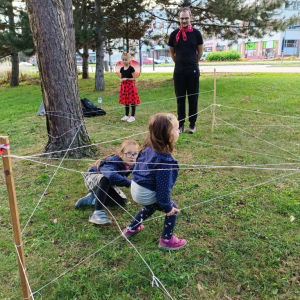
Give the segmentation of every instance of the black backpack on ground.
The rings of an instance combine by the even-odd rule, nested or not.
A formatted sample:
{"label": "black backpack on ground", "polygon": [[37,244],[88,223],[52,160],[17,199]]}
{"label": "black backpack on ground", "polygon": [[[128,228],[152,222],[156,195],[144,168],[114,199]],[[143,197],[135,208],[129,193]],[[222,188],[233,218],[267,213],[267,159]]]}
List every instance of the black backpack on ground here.
{"label": "black backpack on ground", "polygon": [[81,98],[82,109],[84,118],[85,117],[90,117],[101,116],[106,115],[106,112],[103,110],[99,108],[86,98],[82,99]]}

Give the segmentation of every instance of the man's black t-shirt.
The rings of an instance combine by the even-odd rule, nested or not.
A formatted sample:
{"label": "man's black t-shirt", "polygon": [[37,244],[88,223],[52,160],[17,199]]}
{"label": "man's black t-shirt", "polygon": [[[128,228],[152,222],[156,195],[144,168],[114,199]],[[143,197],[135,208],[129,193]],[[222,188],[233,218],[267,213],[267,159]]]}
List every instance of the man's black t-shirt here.
{"label": "man's black t-shirt", "polygon": [[203,41],[202,36],[199,30],[193,28],[193,32],[186,32],[187,39],[188,40],[184,41],[181,32],[178,42],[176,40],[176,36],[180,30],[178,28],[170,34],[168,45],[175,49],[175,68],[174,72],[179,73],[199,73],[199,68],[197,56],[198,56],[198,45],[202,45]]}
{"label": "man's black t-shirt", "polygon": [[135,70],[132,66],[128,66],[130,67],[126,70],[125,71],[123,66],[120,70],[120,72],[122,76],[122,78],[133,78],[132,74],[133,72],[134,74]]}

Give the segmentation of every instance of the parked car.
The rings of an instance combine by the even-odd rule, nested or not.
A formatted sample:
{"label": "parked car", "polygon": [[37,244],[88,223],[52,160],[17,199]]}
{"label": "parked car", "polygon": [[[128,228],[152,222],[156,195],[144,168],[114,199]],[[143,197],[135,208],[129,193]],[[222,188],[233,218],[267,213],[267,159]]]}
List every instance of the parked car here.
{"label": "parked car", "polygon": [[200,61],[206,61],[206,58],[207,54],[211,53],[209,52],[204,52],[201,58],[200,57]]}
{"label": "parked car", "polygon": [[[162,62],[160,60],[154,59],[154,64],[161,64]],[[151,61],[151,64],[153,64],[153,58],[149,58],[147,59]]]}
{"label": "parked car", "polygon": [[172,61],[171,57],[162,57],[164,58],[160,58],[160,60],[162,64],[169,63],[173,63],[173,59]]}

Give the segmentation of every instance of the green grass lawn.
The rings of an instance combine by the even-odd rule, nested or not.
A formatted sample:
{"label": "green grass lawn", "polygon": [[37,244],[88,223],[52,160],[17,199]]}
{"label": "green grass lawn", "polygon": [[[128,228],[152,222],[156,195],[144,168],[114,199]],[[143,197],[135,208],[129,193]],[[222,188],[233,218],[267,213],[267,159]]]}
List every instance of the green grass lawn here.
{"label": "green grass lawn", "polygon": [[[131,240],[155,274],[175,299],[262,299],[271,300],[300,298],[300,281],[299,188],[300,176],[296,174],[253,188],[243,189],[296,172],[284,170],[266,170],[227,168],[204,169],[200,167],[192,170],[181,170],[171,196],[180,208],[193,207],[181,210],[175,230],[177,236],[188,240],[187,246],[180,251],[171,253],[161,251],[157,248],[163,224],[163,217],[145,223],[145,230]],[[216,107],[217,125],[211,134],[212,113],[210,108],[198,115],[196,135],[181,134],[173,156],[182,164],[225,166],[263,165],[270,168],[299,169],[300,135],[299,74],[227,74],[217,77],[217,103],[224,106]],[[93,209],[74,211],[74,203],[87,192],[81,174],[64,170],[59,170],[23,235],[25,256],[32,291],[36,291],[120,235],[116,224],[109,227],[95,227],[87,223]],[[134,250],[122,237],[114,242],[51,284],[39,291],[44,299],[168,299],[161,288],[151,287],[152,275]],[[118,104],[119,81],[115,74],[106,74],[106,92],[95,93],[93,78],[79,81],[80,97],[86,97],[96,103],[100,94],[103,100],[103,107],[107,112],[107,116],[86,119],[87,130],[93,142],[109,141],[147,130],[148,117],[157,112],[176,112],[172,74],[142,74],[138,80],[137,85],[142,104],[137,108],[136,123],[123,123],[119,120],[124,116],[124,108]],[[16,88],[0,88],[0,135],[9,135],[12,155],[30,155],[42,153],[47,141],[45,118],[35,116],[43,98],[40,86],[30,84]],[[5,182],[3,173],[0,177],[0,299],[22,299],[13,235]],[[12,160],[22,230],[55,171],[52,167],[14,158]],[[122,229],[127,226],[132,218],[119,208],[111,208]],[[88,162],[65,160],[61,166],[85,172],[88,168]],[[98,145],[97,158],[116,150],[120,141]],[[200,79],[200,92],[213,90],[213,78],[211,74],[203,74]],[[213,103],[213,92],[199,95],[199,111]],[[129,200],[126,209],[133,215],[141,208],[132,201],[129,190],[123,188]],[[288,118],[258,113],[260,112],[296,117]],[[141,145],[145,136],[140,134],[136,139]],[[226,121],[250,133],[228,126]],[[255,111],[251,112],[229,108],[225,106]],[[252,151],[260,154],[236,150],[230,148]],[[58,165],[59,161],[51,160],[51,164]],[[35,299],[41,298],[37,292]]]}

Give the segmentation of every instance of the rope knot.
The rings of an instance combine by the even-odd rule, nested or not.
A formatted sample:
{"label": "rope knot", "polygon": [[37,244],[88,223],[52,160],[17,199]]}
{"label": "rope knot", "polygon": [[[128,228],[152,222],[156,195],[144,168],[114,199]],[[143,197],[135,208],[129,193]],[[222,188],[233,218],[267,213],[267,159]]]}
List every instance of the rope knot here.
{"label": "rope knot", "polygon": [[159,286],[159,284],[157,279],[153,274],[152,287],[154,287],[154,282],[158,288]]}

